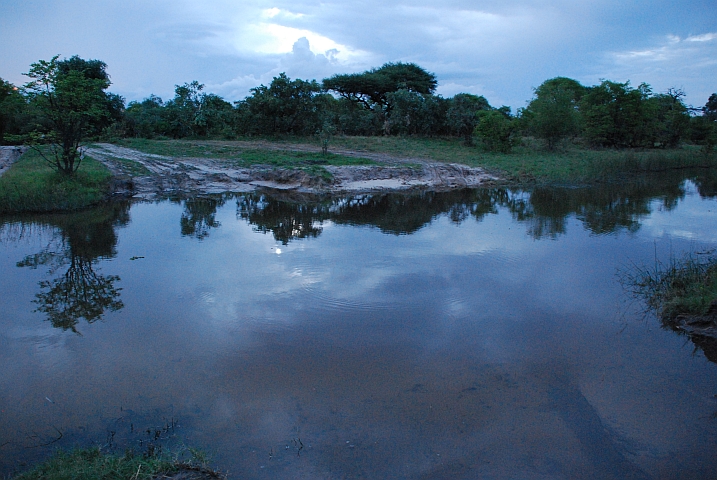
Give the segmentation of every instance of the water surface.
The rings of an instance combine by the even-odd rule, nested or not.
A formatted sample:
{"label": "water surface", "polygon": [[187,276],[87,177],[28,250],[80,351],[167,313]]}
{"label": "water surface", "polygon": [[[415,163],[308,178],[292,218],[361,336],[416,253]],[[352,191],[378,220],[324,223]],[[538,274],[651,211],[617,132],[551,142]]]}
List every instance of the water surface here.
{"label": "water surface", "polygon": [[663,329],[621,290],[617,271],[667,258],[671,253],[708,251],[717,247],[715,181],[703,176],[685,180],[673,176],[622,186],[524,191],[489,189],[415,195],[366,195],[341,198],[290,198],[258,194],[148,203],[120,203],[76,214],[4,218],[0,230],[0,468],[5,474],[48,455],[56,447],[96,444],[121,452],[126,448],[197,446],[213,455],[214,463],[239,478],[709,478],[717,465],[717,369],[688,338]]}

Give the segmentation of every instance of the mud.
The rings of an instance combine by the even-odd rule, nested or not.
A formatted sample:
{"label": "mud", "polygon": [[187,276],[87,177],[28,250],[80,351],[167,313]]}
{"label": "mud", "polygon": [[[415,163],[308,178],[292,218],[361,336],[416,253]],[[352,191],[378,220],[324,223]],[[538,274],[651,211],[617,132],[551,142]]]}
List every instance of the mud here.
{"label": "mud", "polygon": [[[114,194],[146,198],[152,198],[170,195],[191,195],[233,192],[248,192],[260,189],[269,189],[311,193],[325,193],[393,191],[413,189],[442,190],[483,186],[495,183],[499,179],[482,169],[447,163],[434,163],[419,159],[394,157],[386,155],[347,151],[334,151],[339,154],[367,158],[375,161],[379,165],[353,166],[323,166],[332,176],[316,176],[299,169],[290,169],[265,166],[241,167],[231,159],[172,157],[145,153],[132,149],[102,142],[86,149],[86,153],[104,164],[112,171],[115,177],[113,188]],[[296,150],[312,150],[306,146],[297,146]]]}

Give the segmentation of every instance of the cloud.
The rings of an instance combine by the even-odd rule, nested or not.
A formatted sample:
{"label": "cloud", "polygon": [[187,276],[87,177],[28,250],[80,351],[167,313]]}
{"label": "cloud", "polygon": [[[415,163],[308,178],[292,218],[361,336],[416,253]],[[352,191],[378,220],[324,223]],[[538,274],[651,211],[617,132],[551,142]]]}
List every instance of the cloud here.
{"label": "cloud", "polygon": [[634,83],[649,82],[655,91],[665,91],[672,86],[684,89],[687,94],[687,102],[698,106],[703,104],[716,87],[705,82],[705,78],[714,78],[717,71],[717,32],[709,32],[704,34],[692,35],[682,38],[674,34],[666,35],[646,48],[610,52],[606,53],[602,64],[598,66],[602,77],[617,81],[630,80]]}
{"label": "cloud", "polygon": [[27,80],[20,75],[33,61],[59,53],[101,59],[108,63],[114,91],[133,99],[153,93],[171,96],[174,85],[193,80],[222,89],[215,92],[232,101],[244,97],[257,81],[265,83],[283,70],[293,78],[320,78],[334,74],[357,72],[395,61],[415,62],[438,76],[440,94],[451,95],[462,91],[486,95],[490,103],[523,106],[537,86],[546,79],[560,75],[595,84],[601,78],[633,78],[663,89],[677,84],[700,97],[713,87],[716,32],[717,10],[707,8],[709,0],[687,0],[677,3],[659,0],[659,8],[642,0],[636,2],[551,0],[404,0],[389,2],[381,0],[327,0],[320,2],[301,0],[206,0],[91,2],[84,0],[47,0],[37,9],[37,0],[7,2],[0,20],[0,42],[14,47],[0,51],[0,76],[17,84]]}

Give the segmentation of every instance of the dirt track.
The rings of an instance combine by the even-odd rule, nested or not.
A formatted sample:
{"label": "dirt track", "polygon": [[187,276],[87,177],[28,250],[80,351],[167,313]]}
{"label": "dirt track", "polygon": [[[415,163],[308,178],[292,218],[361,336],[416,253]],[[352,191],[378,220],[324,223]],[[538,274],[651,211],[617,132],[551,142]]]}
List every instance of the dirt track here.
{"label": "dirt track", "polygon": [[[246,192],[264,188],[316,193],[366,192],[414,189],[441,190],[481,186],[499,179],[478,168],[473,168],[457,164],[434,163],[419,159],[410,159],[348,151],[333,151],[338,154],[368,158],[380,165],[352,166],[323,166],[331,175],[331,179],[315,176],[299,169],[286,169],[267,166],[239,167],[230,159],[171,157],[144,153],[136,150],[102,142],[86,149],[87,154],[106,165],[116,177],[115,186],[116,193],[145,198],[170,195],[190,195],[232,192]],[[288,147],[293,150],[314,150],[310,147],[299,145]],[[264,148],[273,148],[268,145],[260,145]]]}

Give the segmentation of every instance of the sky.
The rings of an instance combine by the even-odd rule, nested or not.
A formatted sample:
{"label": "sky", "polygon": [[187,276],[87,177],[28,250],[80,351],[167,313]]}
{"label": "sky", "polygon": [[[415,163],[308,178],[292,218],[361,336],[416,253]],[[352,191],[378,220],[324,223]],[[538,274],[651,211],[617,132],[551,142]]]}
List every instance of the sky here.
{"label": "sky", "polygon": [[536,87],[549,78],[563,75],[592,86],[604,79],[622,82],[629,80],[634,87],[645,81],[658,93],[674,87],[686,91],[686,103],[700,107],[717,88],[717,0],[409,0],[291,0],[206,0],[202,1],[182,0],[0,0],[0,77],[19,86],[29,80],[24,75],[31,63],[57,55],[104,60],[113,83],[109,90],[131,100],[141,100],[153,94],[169,100],[176,85],[198,80],[207,90],[233,102],[247,97],[254,86],[267,85],[282,71],[292,78],[321,80],[337,73],[361,72],[391,62],[412,62],[437,75],[439,94],[448,97],[463,92],[485,96],[493,106],[507,105],[516,108],[526,106]]}

